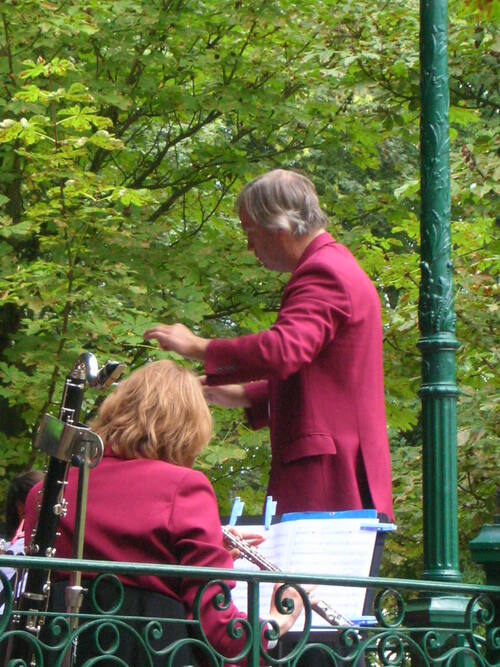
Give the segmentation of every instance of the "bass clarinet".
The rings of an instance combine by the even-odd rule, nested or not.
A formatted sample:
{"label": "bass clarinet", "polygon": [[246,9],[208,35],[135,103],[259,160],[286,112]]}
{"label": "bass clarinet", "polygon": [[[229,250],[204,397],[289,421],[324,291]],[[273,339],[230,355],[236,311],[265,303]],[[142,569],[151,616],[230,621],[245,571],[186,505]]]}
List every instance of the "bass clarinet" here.
{"label": "bass clarinet", "polygon": [[[232,548],[236,548],[244,558],[248,560],[264,571],[281,572],[281,570],[266,558],[254,547],[242,538],[233,534],[228,527],[222,527],[224,539]],[[333,626],[354,626],[354,623],[335,610],[328,604],[321,600],[311,603],[311,608],[323,619]]]}
{"label": "bass clarinet", "polygon": [[[69,468],[73,465],[82,465],[82,461],[89,467],[96,465],[102,457],[103,444],[99,436],[79,423],[80,413],[86,384],[95,389],[104,389],[116,381],[124,371],[126,365],[109,360],[100,370],[95,355],[84,351],[78,358],[66,379],[58,419],[46,413],[39,428],[34,447],[45,452],[48,458],[47,469],[42,491],[42,497],[38,520],[27,551],[27,555],[51,557],[55,555],[55,543],[59,518],[65,515],[67,510],[64,494]],[[29,569],[24,577],[21,572],[20,581],[25,580],[23,589],[14,601],[10,630],[17,631],[12,635],[8,645],[4,665],[13,660],[23,660],[26,665],[34,665],[34,655],[32,641],[22,635],[27,633],[38,638],[44,619],[42,613],[48,609],[50,589],[50,570]]]}

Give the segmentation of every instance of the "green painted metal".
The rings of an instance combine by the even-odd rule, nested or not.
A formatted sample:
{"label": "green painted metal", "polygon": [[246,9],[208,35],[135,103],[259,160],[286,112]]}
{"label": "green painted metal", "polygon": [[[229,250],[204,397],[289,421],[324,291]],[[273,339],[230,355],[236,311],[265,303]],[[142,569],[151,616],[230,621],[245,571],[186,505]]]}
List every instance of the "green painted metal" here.
{"label": "green painted metal", "polygon": [[[253,628],[259,628],[260,624],[259,617],[259,587],[253,582],[249,582],[248,589],[248,609],[247,607],[248,621]],[[251,658],[248,662],[248,667],[258,667],[260,660],[259,648],[260,644],[260,632],[252,632],[252,645]]]}
{"label": "green painted metal", "polygon": [[[500,487],[497,493],[497,512],[494,517],[493,524],[488,524],[484,525],[479,534],[472,540],[469,543],[472,559],[483,567],[485,572],[487,585],[500,585]],[[500,641],[487,654],[489,661],[493,664],[500,661]],[[493,624],[500,628],[500,596],[495,599],[495,608]]]}
{"label": "green painted metal", "polygon": [[410,591],[451,592],[462,595],[473,596],[477,594],[494,595],[500,594],[500,585],[481,585],[473,583],[457,583],[428,580],[417,580],[396,578],[339,576],[304,573],[291,573],[264,571],[229,570],[217,568],[170,565],[157,565],[145,563],[118,562],[81,559],[71,559],[52,557],[0,555],[0,577],[2,568],[11,567],[22,569],[42,569],[68,573],[77,570],[84,573],[98,573],[115,575],[172,577],[176,578],[189,577],[217,580],[236,580],[240,581],[274,583],[288,581],[299,584],[338,585],[352,587],[403,588]]}
{"label": "green painted metal", "polygon": [[469,542],[469,546],[471,551],[472,559],[477,563],[482,565],[485,571],[487,584],[500,585],[500,514],[495,517],[495,522],[492,524],[487,524],[483,526],[478,536]]}
{"label": "green painted metal", "polygon": [[422,384],[421,388],[423,433],[423,486],[424,578],[445,581],[459,581],[461,577],[458,565],[456,430],[456,405],[458,393],[455,372],[455,352],[458,346],[455,336],[455,322],[452,277],[450,219],[449,123],[448,118],[449,104],[447,50],[447,4],[445,0],[421,0],[420,11],[421,30],[420,38],[421,86],[421,278],[419,308],[419,322],[421,338],[418,344],[422,354]]}
{"label": "green painted metal", "polygon": [[[41,632],[35,636],[23,631],[13,631],[35,648],[33,653],[36,666],[63,665],[76,637],[78,649],[92,655],[86,666],[104,664],[138,667],[158,665],[165,667],[186,667],[187,663],[177,659],[186,646],[194,647],[205,655],[206,664],[220,667],[236,664],[296,667],[300,658],[300,666],[316,667],[316,656],[322,655],[321,667],[353,667],[364,664],[381,667],[421,665],[451,667],[467,661],[482,667],[492,667],[500,662],[490,657],[496,655],[500,630],[494,618],[495,600],[500,600],[500,585],[488,586],[432,581],[375,578],[339,577],[254,571],[249,572],[208,568],[76,560],[36,557],[0,556],[1,565],[23,565],[45,570],[71,572],[75,570],[103,574],[89,585],[88,599],[94,601],[99,598],[99,585],[113,577],[117,591],[105,606],[92,605],[90,612],[69,615],[65,609],[39,613],[46,618]],[[367,627],[337,627],[319,637],[313,633],[312,623],[314,616],[305,595],[306,613],[304,627],[299,627],[292,646],[279,655],[265,650],[261,639],[266,631],[271,631],[267,638],[276,636],[258,615],[260,584],[279,581],[295,586],[305,583],[370,587],[377,590],[373,605],[373,622]],[[119,574],[160,576],[178,578],[182,575],[202,582],[194,607],[193,619],[135,616],[122,611],[123,592],[119,580],[114,577]],[[230,590],[227,582],[236,578],[248,582],[248,621],[226,628],[230,636],[242,633],[244,647],[236,658],[226,658],[209,645],[199,618],[199,600],[204,590],[215,588],[214,609],[223,609],[229,600]],[[425,614],[418,626],[408,622],[408,610],[414,603],[438,591],[442,594],[433,598],[434,603],[443,602],[443,624],[426,622]],[[16,612],[11,588],[4,575],[0,574],[7,591],[5,608],[0,616],[0,652],[12,635],[9,620],[12,612]],[[140,656],[134,663],[120,659],[121,647],[126,640],[133,642]],[[466,602],[449,626],[448,600]],[[191,630],[189,638],[174,639],[174,628],[182,624]]]}

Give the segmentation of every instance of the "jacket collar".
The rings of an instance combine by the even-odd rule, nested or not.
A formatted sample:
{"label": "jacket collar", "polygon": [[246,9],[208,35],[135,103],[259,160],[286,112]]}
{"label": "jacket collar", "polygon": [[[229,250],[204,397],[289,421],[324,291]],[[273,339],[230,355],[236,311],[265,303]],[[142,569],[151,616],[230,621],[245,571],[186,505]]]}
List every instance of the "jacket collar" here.
{"label": "jacket collar", "polygon": [[324,246],[336,243],[335,239],[326,231],[314,238],[311,242],[306,248],[302,254],[297,264],[296,269],[305,261],[318,250]]}

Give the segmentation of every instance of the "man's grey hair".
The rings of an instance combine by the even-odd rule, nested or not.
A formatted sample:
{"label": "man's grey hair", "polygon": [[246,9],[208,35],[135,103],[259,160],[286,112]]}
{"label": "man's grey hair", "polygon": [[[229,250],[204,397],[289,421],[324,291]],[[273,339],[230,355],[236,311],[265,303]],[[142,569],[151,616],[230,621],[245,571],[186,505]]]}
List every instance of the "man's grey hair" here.
{"label": "man's grey hair", "polygon": [[236,199],[235,208],[238,212],[243,208],[254,223],[258,224],[270,230],[284,229],[297,236],[306,235],[314,230],[327,228],[328,219],[321,209],[315,187],[307,177],[298,172],[281,169],[275,169],[258,177],[246,185]]}

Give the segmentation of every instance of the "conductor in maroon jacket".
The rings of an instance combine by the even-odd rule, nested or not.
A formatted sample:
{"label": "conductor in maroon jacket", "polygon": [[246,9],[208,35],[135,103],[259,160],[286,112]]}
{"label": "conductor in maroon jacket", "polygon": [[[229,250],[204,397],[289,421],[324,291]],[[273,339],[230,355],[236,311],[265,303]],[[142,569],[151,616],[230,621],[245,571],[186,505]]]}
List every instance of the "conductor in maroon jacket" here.
{"label": "conductor in maroon jacket", "polygon": [[372,283],[350,252],[325,231],[328,221],[321,209],[314,186],[308,178],[294,171],[276,169],[248,183],[237,199],[236,206],[250,249],[267,269],[292,273],[284,291],[277,319],[269,330],[229,340],[223,339],[210,340],[196,336],[182,324],[160,325],[145,332],[145,340],[156,339],[161,348],[204,362],[206,375],[205,395],[208,401],[227,407],[245,407],[251,427],[270,426],[272,454],[268,492],[277,502],[277,513],[314,510],[325,511],[372,508],[393,518],[391,473],[384,404],[381,313],[378,295]]}

